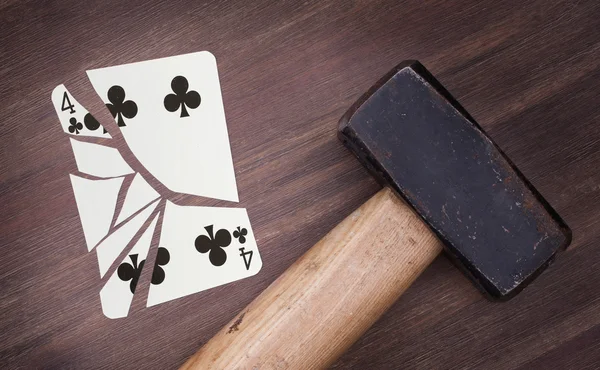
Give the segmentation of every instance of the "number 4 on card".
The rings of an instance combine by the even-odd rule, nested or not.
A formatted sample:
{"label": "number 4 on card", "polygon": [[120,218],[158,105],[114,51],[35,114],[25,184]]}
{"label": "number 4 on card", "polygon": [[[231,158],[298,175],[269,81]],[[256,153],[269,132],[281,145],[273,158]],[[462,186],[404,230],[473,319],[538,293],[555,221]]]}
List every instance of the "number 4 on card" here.
{"label": "number 4 on card", "polygon": [[243,247],[238,250],[241,252],[240,256],[243,257],[246,269],[249,270],[250,268],[253,252],[254,251],[249,251],[247,253]]}
{"label": "number 4 on card", "polygon": [[61,110],[64,111],[70,110],[69,111],[70,115],[71,114],[75,113],[74,104],[72,104],[70,100],[66,91],[65,91],[63,95]]}

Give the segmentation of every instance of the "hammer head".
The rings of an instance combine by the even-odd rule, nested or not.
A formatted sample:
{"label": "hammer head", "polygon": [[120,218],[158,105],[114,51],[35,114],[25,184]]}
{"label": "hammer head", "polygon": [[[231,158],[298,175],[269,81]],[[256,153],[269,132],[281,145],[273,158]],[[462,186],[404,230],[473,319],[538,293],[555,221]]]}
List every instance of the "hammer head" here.
{"label": "hammer head", "polygon": [[477,286],[491,297],[499,299],[508,299],[517,293],[551,263],[557,253],[570,243],[571,231],[551,207],[465,110],[419,62],[407,61],[399,65],[386,75],[351,108],[341,120],[339,130],[340,139],[378,179],[380,183],[390,186],[415,210],[445,244],[446,252]]}

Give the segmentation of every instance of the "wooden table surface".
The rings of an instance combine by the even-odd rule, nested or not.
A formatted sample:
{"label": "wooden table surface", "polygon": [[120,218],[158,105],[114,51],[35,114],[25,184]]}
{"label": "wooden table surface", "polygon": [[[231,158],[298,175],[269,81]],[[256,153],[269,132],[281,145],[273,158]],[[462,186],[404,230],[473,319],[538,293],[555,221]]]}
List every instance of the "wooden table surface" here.
{"label": "wooden table surface", "polygon": [[[0,368],[93,369],[174,368],[183,362],[329,230],[379,189],[378,185],[336,138],[337,121],[347,108],[382,75],[403,59],[419,59],[441,80],[565,219],[575,234],[572,247],[520,295],[505,304],[486,301],[445,257],[439,257],[407,293],[334,365],[334,369],[434,369],[457,368],[502,369],[597,369],[600,363],[600,152],[600,5],[597,0],[565,1],[531,0],[429,1],[112,1],[100,0],[78,1],[0,0],[0,339]],[[75,97],[115,134],[119,132],[84,74],[88,69],[186,53],[208,49],[217,57],[241,203],[248,210],[264,263],[261,272],[254,277],[145,309],[146,290],[136,294],[129,317],[112,321],[102,315],[98,293],[105,281],[99,278],[95,253],[87,253],[68,174],[77,171],[67,137],[62,131],[50,100],[51,89],[64,82]],[[114,140],[128,161],[134,161],[119,134]],[[139,283],[147,287],[151,275],[146,270]],[[190,204],[219,204],[206,200],[190,200]]]}

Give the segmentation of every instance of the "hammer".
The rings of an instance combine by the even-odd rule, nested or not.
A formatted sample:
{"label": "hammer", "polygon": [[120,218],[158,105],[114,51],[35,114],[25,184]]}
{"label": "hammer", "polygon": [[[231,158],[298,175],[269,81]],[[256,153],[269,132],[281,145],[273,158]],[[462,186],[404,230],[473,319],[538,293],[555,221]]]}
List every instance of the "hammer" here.
{"label": "hammer", "polygon": [[350,215],[307,252],[183,365],[184,369],[309,369],[328,367],[375,322],[402,294],[443,249],[453,262],[491,299],[508,300],[520,291],[552,262],[557,252],[566,248],[571,240],[571,232],[565,223],[466,111],[418,61],[406,61],[395,67],[358,100],[341,119],[338,134],[343,142],[385,187]]}

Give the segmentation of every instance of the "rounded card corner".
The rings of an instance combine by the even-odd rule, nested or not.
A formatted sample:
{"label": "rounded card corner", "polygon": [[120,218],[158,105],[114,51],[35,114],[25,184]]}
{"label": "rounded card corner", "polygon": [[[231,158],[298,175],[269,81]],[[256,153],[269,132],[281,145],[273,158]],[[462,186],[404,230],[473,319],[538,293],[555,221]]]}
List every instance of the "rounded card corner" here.
{"label": "rounded card corner", "polygon": [[217,62],[216,56],[211,52],[207,50],[203,50],[205,51],[201,51],[200,54],[205,55],[208,57],[216,64]]}
{"label": "rounded card corner", "polygon": [[263,265],[262,258],[259,258],[259,261],[257,269],[250,275],[248,276],[254,276],[258,274],[262,269]]}
{"label": "rounded card corner", "polygon": [[61,90],[66,90],[64,84],[59,84],[53,89],[51,94],[53,98],[59,95],[56,94],[59,94],[63,91]]}

